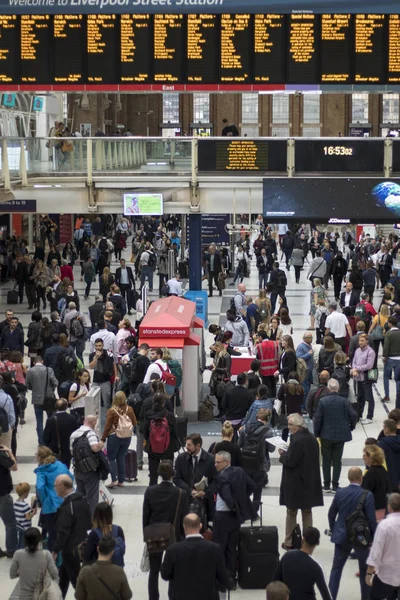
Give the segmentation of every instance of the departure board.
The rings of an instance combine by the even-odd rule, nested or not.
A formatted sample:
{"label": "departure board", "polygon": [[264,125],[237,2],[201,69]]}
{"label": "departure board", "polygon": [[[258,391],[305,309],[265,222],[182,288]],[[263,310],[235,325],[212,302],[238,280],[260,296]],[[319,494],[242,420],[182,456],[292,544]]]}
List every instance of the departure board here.
{"label": "departure board", "polygon": [[16,15],[0,15],[0,83],[5,84],[18,83],[18,62],[16,58],[18,54],[19,45],[18,40],[18,30],[19,24]]}
{"label": "departure board", "polygon": [[384,165],[384,140],[341,140],[325,138],[321,140],[316,139],[310,140],[296,140],[295,145],[295,171],[300,172],[336,172],[340,171],[351,172],[372,172],[383,173]]}
{"label": "departure board", "polygon": [[318,71],[318,25],[319,21],[317,16],[313,14],[293,14],[289,16],[288,37],[287,83],[307,83],[309,84],[318,83],[319,78]]}
{"label": "departure board", "polygon": [[154,81],[162,83],[177,83],[184,79],[183,74],[184,41],[185,25],[185,19],[183,14],[154,14]]}
{"label": "departure board", "polygon": [[384,83],[386,78],[385,57],[387,50],[387,44],[386,15],[372,14],[364,14],[360,15],[355,15],[355,74],[354,79],[355,83],[371,83],[375,84]]}
{"label": "departure board", "polygon": [[256,14],[254,17],[254,40],[253,45],[254,63],[253,65],[254,81],[262,83],[285,83],[285,64],[282,58],[285,53],[286,42],[285,37],[285,16],[276,14]]}
{"label": "departure board", "polygon": [[[50,15],[21,15],[20,34],[21,44],[20,67],[20,80],[22,83],[35,84],[43,84],[51,82],[51,69],[50,36],[52,23]],[[66,55],[65,60],[69,60]]]}
{"label": "departure board", "polygon": [[218,65],[218,56],[219,52],[218,43],[219,35],[218,16],[214,14],[189,14],[187,17],[187,81],[190,83],[202,83],[211,84],[218,80],[219,76]]}
{"label": "departure board", "polygon": [[276,172],[286,172],[286,166],[287,148],[285,140],[227,140],[205,141],[199,140],[198,149],[199,171],[206,172],[265,172],[269,171]]}
{"label": "departure board", "polygon": [[400,14],[389,15],[388,28],[388,40],[389,44],[388,53],[388,83],[400,83]]}
{"label": "departure board", "polygon": [[251,31],[251,14],[222,14],[221,19],[220,44],[220,79],[221,83],[246,83],[251,81],[250,75]]}
{"label": "departure board", "polygon": [[150,81],[151,65],[151,22],[149,14],[125,14],[121,15],[120,28],[120,79],[121,83],[146,83]]}
{"label": "departure board", "polygon": [[54,15],[53,28],[53,55],[54,59],[53,72],[53,83],[81,83],[83,80],[83,60],[82,41],[84,33],[84,24],[83,15]]}
{"label": "departure board", "polygon": [[118,55],[117,46],[117,36],[118,24],[117,15],[97,15],[91,14],[87,16],[87,79],[88,83],[116,83],[117,79],[116,68]]}
{"label": "departure board", "polygon": [[349,83],[351,79],[351,46],[352,42],[351,27],[351,14],[321,14],[320,49],[321,71],[321,83]]}

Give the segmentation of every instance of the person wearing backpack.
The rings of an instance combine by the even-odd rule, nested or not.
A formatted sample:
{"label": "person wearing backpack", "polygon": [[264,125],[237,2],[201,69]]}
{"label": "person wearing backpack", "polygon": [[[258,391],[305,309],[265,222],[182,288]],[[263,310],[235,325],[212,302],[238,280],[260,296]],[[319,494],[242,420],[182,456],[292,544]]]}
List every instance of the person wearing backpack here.
{"label": "person wearing backpack", "polygon": [[111,561],[112,564],[117,565],[121,567],[125,567],[124,558],[126,549],[125,540],[125,536],[123,530],[120,526],[113,524],[113,514],[112,507],[106,502],[100,502],[96,507],[93,517],[93,527],[90,532],[84,547],[83,558],[83,564],[90,564],[94,562],[98,559],[98,546],[100,541],[104,536],[111,535],[114,539],[116,543],[115,549]]}
{"label": "person wearing backpack", "polygon": [[150,351],[150,360],[151,362],[147,369],[143,382],[145,384],[150,383],[151,375],[154,373],[158,374],[161,380],[164,372],[170,372],[167,362],[163,358],[163,350],[160,348],[152,348]]}
{"label": "person wearing backpack", "polygon": [[107,455],[110,463],[111,479],[111,484],[107,486],[110,489],[117,487],[123,487],[125,480],[125,460],[132,438],[133,430],[137,423],[136,417],[132,407],[127,405],[127,399],[124,392],[118,391],[114,396],[111,408],[107,412],[105,425],[101,439],[105,443],[107,439]]}
{"label": "person wearing backpack", "polygon": [[16,423],[16,419],[13,401],[10,395],[5,392],[3,388],[4,383],[2,375],[0,378],[0,445],[7,447],[11,447],[12,432]]}
{"label": "person wearing backpack", "polygon": [[[331,542],[335,544],[334,557],[329,582],[329,588],[333,600],[337,600],[342,573],[352,548],[359,563],[361,596],[362,600],[367,600],[369,596],[369,588],[366,583],[367,566],[366,562],[370,551],[370,542],[364,546],[362,536],[359,542],[355,540],[350,527],[350,522],[354,522],[354,515],[357,510],[362,512],[357,522],[368,537],[368,531],[371,541],[376,528],[376,519],[373,493],[362,488],[363,473],[359,467],[351,467],[348,472],[348,478],[350,483],[347,487],[338,489],[328,512],[329,528],[331,532]],[[362,507],[358,508],[362,500]]]}
{"label": "person wearing backpack", "polygon": [[153,279],[154,271],[156,267],[156,256],[150,243],[151,242],[146,242],[145,249],[142,253],[140,257],[140,262],[141,278],[140,285],[142,288],[145,284],[147,277],[149,286],[149,291],[152,292],[153,290]]}
{"label": "person wearing backpack", "polygon": [[271,298],[270,296],[271,309],[274,314],[276,307],[276,303],[278,296],[285,297],[286,288],[287,284],[287,278],[285,273],[280,268],[279,262],[274,262],[272,271],[270,277],[270,284],[272,285]]}
{"label": "person wearing backpack", "polygon": [[83,363],[83,355],[85,348],[85,329],[87,325],[84,314],[80,311],[78,311],[74,302],[70,302],[64,318],[64,323],[67,329],[69,336],[70,343],[79,358]]}
{"label": "person wearing backpack", "polygon": [[158,393],[153,396],[152,407],[151,411],[147,412],[145,417],[144,430],[145,450],[148,454],[149,470],[149,486],[157,484],[158,475],[157,471],[160,461],[167,460],[173,460],[174,455],[177,445],[177,441],[176,420],[174,415],[165,408],[166,396]]}

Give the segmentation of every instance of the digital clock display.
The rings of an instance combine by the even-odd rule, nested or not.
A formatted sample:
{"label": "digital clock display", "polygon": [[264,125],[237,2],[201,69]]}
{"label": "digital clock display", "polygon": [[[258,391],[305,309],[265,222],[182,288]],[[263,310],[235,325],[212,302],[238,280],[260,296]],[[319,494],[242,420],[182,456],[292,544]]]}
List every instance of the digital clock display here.
{"label": "digital clock display", "polygon": [[384,146],[381,140],[369,140],[365,139],[355,140],[344,140],[339,142],[331,139],[318,140],[296,140],[295,145],[295,172],[348,172],[383,173],[384,167]]}

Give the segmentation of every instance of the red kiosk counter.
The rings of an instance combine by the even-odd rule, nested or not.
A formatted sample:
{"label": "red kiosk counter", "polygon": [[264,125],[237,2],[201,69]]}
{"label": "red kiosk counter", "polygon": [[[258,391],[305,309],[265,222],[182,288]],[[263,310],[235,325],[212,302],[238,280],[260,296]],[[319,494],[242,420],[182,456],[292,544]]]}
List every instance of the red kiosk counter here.
{"label": "red kiosk counter", "polygon": [[204,322],[196,316],[196,303],[182,298],[172,296],[167,298],[154,301],[149,308],[139,327],[139,343],[147,343],[151,348],[168,347],[173,357],[181,362],[183,375],[181,392],[182,404],[185,414],[189,420],[195,421],[198,417],[198,408],[202,382],[202,377],[200,369],[203,351],[203,332]]}

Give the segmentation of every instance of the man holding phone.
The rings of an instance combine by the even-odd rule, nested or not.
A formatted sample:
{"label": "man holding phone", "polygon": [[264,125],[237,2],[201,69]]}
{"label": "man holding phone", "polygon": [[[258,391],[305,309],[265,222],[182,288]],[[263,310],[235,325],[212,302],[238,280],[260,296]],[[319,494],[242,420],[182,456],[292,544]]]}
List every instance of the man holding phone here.
{"label": "man holding phone", "polygon": [[13,500],[11,494],[13,490],[13,484],[11,475],[11,471],[17,471],[18,468],[16,460],[11,450],[8,447],[0,445],[0,517],[3,521],[6,533],[6,552],[0,548],[0,558],[6,556],[11,559],[17,549],[18,538],[17,540],[17,527],[13,504]]}

